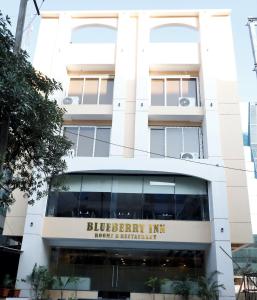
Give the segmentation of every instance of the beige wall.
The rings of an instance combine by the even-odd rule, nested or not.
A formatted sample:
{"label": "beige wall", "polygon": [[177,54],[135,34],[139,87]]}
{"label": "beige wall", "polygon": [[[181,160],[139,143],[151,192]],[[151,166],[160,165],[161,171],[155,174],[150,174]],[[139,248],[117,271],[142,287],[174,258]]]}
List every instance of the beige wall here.
{"label": "beige wall", "polygon": [[26,215],[27,207],[27,199],[23,197],[23,193],[19,191],[14,191],[14,196],[16,200],[7,213],[5,221],[3,234],[5,235],[16,236],[23,236],[23,233]]}
{"label": "beige wall", "polygon": [[[43,238],[51,238],[84,239],[95,239],[95,233],[103,233],[100,231],[87,231],[87,222],[97,222],[100,226],[100,223],[132,224],[142,224],[144,227],[144,233],[139,233],[140,235],[144,234],[149,236],[149,225],[165,225],[165,232],[156,233],[156,237],[155,241],[186,243],[211,243],[210,222],[184,221],[175,221],[143,220],[132,220],[110,219],[89,219],[73,218],[47,217],[44,219]],[[124,238],[118,237],[117,239],[114,232],[112,237],[104,238],[109,240],[136,240],[130,238]],[[129,232],[125,232],[125,228],[123,232],[119,231],[119,234],[129,234]],[[148,240],[144,238],[143,241]],[[135,239],[140,240],[142,239]]]}

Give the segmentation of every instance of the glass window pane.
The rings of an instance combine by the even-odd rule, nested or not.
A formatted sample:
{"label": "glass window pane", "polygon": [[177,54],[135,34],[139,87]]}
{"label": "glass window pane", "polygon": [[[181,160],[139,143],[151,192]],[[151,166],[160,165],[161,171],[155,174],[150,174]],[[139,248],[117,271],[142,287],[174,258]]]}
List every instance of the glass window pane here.
{"label": "glass window pane", "polygon": [[80,196],[79,216],[81,217],[88,218],[109,218],[110,216],[110,205],[111,193],[103,192],[82,192]]}
{"label": "glass window pane", "polygon": [[166,138],[166,142],[167,156],[173,157],[180,158],[180,156],[183,151],[182,129],[183,128],[168,128],[165,130],[167,130],[166,134],[167,134]]}
{"label": "glass window pane", "polygon": [[68,97],[77,97],[73,100],[77,99],[79,104],[81,104],[82,100],[83,87],[84,79],[76,78],[72,79],[71,78],[70,81],[68,93]]}
{"label": "glass window pane", "polygon": [[110,143],[109,145],[110,139],[110,128],[97,128],[96,134],[95,149],[94,156],[97,157],[108,157],[109,155]]}
{"label": "glass window pane", "polygon": [[111,217],[115,218],[124,219],[140,219],[142,218],[143,198],[141,192],[140,194],[132,193],[134,194],[124,193],[112,193],[112,210]]}
{"label": "glass window pane", "polygon": [[78,214],[78,206],[79,192],[60,192],[59,195],[58,202],[55,215],[57,217],[76,217]]}
{"label": "glass window pane", "polygon": [[78,133],[78,127],[64,127],[64,135],[67,139],[73,143],[71,147],[71,149],[72,149],[76,152],[77,143]]}
{"label": "glass window pane", "polygon": [[91,127],[81,127],[80,130],[78,146],[77,156],[93,156],[93,150],[94,138],[94,134],[95,128]]}
{"label": "glass window pane", "polygon": [[164,194],[145,194],[144,197],[144,208],[143,212],[144,214],[143,218],[146,219],[156,219],[167,220],[174,219],[175,217],[175,206],[174,195]]}
{"label": "glass window pane", "polygon": [[152,127],[151,131],[150,144],[150,152],[151,152],[150,156],[153,158],[163,158],[165,155],[165,130],[163,129],[153,129]]}
{"label": "glass window pane", "polygon": [[144,177],[144,181],[143,192],[146,194],[174,194],[174,190],[175,186],[174,181],[174,177],[167,176],[163,177],[157,176],[146,176]]}
{"label": "glass window pane", "polygon": [[83,176],[82,187],[82,191],[93,192],[111,192],[112,188],[112,176],[104,175],[85,175]]}
{"label": "glass window pane", "polygon": [[56,216],[56,211],[59,195],[59,193],[55,191],[50,191],[52,192],[49,192],[48,196],[47,207],[46,216]]}
{"label": "glass window pane", "polygon": [[81,186],[82,176],[80,175],[63,175],[62,177],[58,176],[58,179],[61,185],[67,188],[67,192],[80,192],[81,190]]}
{"label": "glass window pane", "polygon": [[191,97],[196,99],[197,98],[197,94],[196,79],[182,79],[182,96],[185,97]]}
{"label": "glass window pane", "polygon": [[207,194],[207,190],[206,181],[196,178],[192,177],[188,177],[179,176],[175,177],[175,195],[179,194],[198,195],[205,195]]}
{"label": "glass window pane", "polygon": [[113,90],[114,80],[112,79],[102,79],[101,82],[100,91],[100,95],[99,104],[112,104],[113,100]]}
{"label": "glass window pane", "polygon": [[98,79],[90,79],[86,78],[85,83],[84,93],[83,98],[83,103],[86,104],[97,104],[98,92]]}
{"label": "glass window pane", "polygon": [[180,79],[167,79],[166,94],[167,92],[167,106],[178,106],[178,103],[180,95]]}
{"label": "glass window pane", "polygon": [[142,193],[143,183],[143,177],[141,176],[113,176],[113,181],[112,192],[115,193]]}
{"label": "glass window pane", "polygon": [[201,199],[197,196],[185,195],[176,195],[176,219],[179,220],[202,220],[203,208]]}
{"label": "glass window pane", "polygon": [[151,105],[154,106],[164,106],[165,101],[164,98],[164,80],[162,79],[152,79],[151,82]]}
{"label": "glass window pane", "polygon": [[196,128],[183,128],[184,142],[184,152],[187,152],[198,153],[198,159],[199,157],[199,152],[200,148],[199,141],[199,128],[195,127]]}

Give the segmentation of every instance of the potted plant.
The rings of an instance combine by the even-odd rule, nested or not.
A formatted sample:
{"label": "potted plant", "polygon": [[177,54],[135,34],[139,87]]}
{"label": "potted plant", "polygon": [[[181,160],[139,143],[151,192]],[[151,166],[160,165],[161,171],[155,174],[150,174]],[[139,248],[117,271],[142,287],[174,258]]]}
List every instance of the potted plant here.
{"label": "potted plant", "polygon": [[35,264],[32,271],[30,275],[27,276],[26,282],[30,283],[33,294],[33,299],[38,300],[44,299],[46,295],[46,291],[51,288],[54,282],[54,278],[53,277],[49,272],[46,267],[42,266],[37,266],[37,264]]}
{"label": "potted plant", "polygon": [[155,293],[159,283],[159,278],[154,276],[150,276],[152,277],[149,277],[145,283],[147,286],[151,288],[151,292],[153,295],[153,300],[155,299]]}
{"label": "potted plant", "polygon": [[191,280],[190,282],[189,278],[185,278],[185,279],[180,280],[173,283],[173,288],[175,296],[176,295],[181,295],[183,300],[188,300],[191,293],[192,285]]}
{"label": "potted plant", "polygon": [[9,292],[8,296],[11,297],[18,298],[20,295],[21,290],[20,289],[16,289],[15,285],[14,283],[18,281],[18,280],[14,281],[13,280],[13,285],[12,287],[9,291]]}
{"label": "potted plant", "polygon": [[61,298],[59,299],[63,299],[63,292],[69,285],[73,285],[73,289],[76,290],[76,284],[78,283],[79,279],[78,277],[70,276],[69,277],[57,276],[55,282],[55,284],[58,289],[60,289],[61,295],[60,294]]}
{"label": "potted plant", "polygon": [[217,300],[219,295],[219,292],[221,288],[225,290],[225,286],[222,284],[218,284],[218,282],[213,278],[218,274],[220,274],[221,273],[217,271],[213,271],[208,277],[202,276],[198,279],[198,295],[201,299],[206,300]]}
{"label": "potted plant", "polygon": [[4,277],[2,284],[2,288],[0,288],[0,297],[4,298],[8,297],[10,289],[13,287],[13,281],[10,275],[8,274],[7,273]]}

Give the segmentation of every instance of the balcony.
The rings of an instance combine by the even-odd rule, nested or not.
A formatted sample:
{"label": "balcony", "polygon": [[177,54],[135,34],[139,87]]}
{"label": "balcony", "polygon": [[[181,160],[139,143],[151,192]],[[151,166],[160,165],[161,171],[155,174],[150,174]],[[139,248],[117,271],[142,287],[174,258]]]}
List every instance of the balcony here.
{"label": "balcony", "polygon": [[201,106],[199,79],[193,73],[186,75],[173,75],[151,76],[151,105],[149,111],[149,120],[164,121],[182,121],[201,122],[203,118],[204,114],[203,108]]}
{"label": "balcony", "polygon": [[62,105],[66,109],[65,120],[111,120],[112,116],[113,89],[114,81],[114,77],[109,75],[101,75],[97,76],[84,76],[70,77],[69,80],[67,96],[62,100]]}

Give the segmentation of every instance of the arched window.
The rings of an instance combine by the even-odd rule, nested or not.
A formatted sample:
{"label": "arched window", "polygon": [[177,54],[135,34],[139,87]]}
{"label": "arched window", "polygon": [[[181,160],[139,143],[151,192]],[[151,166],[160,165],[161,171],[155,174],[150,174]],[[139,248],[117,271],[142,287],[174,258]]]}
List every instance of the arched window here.
{"label": "arched window", "polygon": [[87,25],[82,27],[74,28],[72,32],[71,39],[71,43],[115,43],[116,41],[116,29],[102,25],[96,25]]}
{"label": "arched window", "polygon": [[164,43],[194,43],[198,43],[199,41],[199,32],[195,29],[187,26],[179,25],[165,25],[160,27],[154,28],[152,29],[150,35],[150,42],[157,43],[159,42]]}

